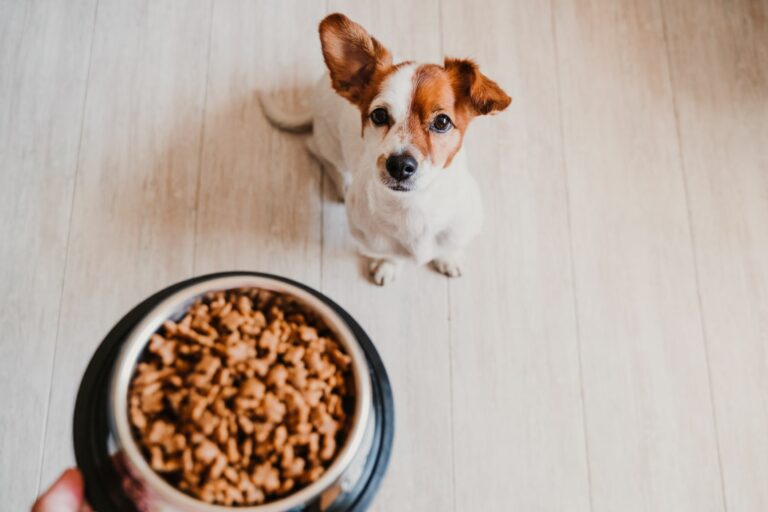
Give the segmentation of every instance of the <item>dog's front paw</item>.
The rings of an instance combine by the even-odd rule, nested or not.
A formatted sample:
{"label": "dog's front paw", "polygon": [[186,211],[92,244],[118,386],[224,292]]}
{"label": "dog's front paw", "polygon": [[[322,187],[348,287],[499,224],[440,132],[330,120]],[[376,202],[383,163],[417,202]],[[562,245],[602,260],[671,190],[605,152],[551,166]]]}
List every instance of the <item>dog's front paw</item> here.
{"label": "dog's front paw", "polygon": [[394,261],[386,259],[371,259],[369,265],[369,270],[372,281],[376,284],[380,286],[391,283],[396,279],[398,266]]}
{"label": "dog's front paw", "polygon": [[432,265],[436,271],[446,276],[454,278],[462,275],[464,266],[463,262],[457,259],[438,259],[440,258],[432,260]]}

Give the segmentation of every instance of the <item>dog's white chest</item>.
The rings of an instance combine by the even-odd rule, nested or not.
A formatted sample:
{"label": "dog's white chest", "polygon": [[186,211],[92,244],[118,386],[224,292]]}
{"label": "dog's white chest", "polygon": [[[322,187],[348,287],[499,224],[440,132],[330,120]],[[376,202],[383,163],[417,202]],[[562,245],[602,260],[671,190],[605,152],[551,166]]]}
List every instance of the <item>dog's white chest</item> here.
{"label": "dog's white chest", "polygon": [[430,261],[434,252],[434,247],[437,238],[435,226],[430,225],[428,217],[425,213],[415,208],[410,208],[399,211],[392,210],[388,212],[378,211],[369,211],[364,215],[358,215],[359,209],[352,207],[347,210],[352,233],[368,254],[394,255],[415,260],[418,264]]}
{"label": "dog's white chest", "polygon": [[[388,193],[381,193],[381,187],[365,180],[357,180],[353,184],[347,199],[347,211],[351,232],[365,253],[372,255],[390,255],[414,260],[417,264],[424,264],[444,253],[448,245],[472,231],[472,236],[479,224],[479,196],[474,193],[465,194],[445,193],[438,188],[429,194],[421,193],[417,196],[401,197]],[[450,184],[449,190],[455,190],[455,184]]]}

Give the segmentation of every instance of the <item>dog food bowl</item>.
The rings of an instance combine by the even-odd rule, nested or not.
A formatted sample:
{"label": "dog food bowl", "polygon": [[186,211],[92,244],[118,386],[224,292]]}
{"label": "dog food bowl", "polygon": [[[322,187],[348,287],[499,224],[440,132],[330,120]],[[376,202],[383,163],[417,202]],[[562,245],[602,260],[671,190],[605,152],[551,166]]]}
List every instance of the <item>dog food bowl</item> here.
{"label": "dog food bowl", "polygon": [[[390,384],[381,360],[368,336],[349,314],[324,295],[302,284],[274,275],[249,272],[227,272],[193,278],[161,290],[134,308],[115,325],[95,352],[81,382],[75,406],[74,423],[74,443],[76,459],[85,479],[87,499],[96,510],[171,512],[218,512],[236,510],[244,512],[347,512],[364,511],[377,491],[389,462],[394,428],[394,410]],[[128,388],[137,363],[153,333],[168,319],[178,320],[193,301],[210,291],[254,287],[293,296],[318,314],[335,334],[352,360],[352,375],[355,387],[355,409],[347,438],[332,463],[318,480],[282,498],[262,505],[229,507],[205,503],[177,489],[152,470],[132,436],[127,409]]]}

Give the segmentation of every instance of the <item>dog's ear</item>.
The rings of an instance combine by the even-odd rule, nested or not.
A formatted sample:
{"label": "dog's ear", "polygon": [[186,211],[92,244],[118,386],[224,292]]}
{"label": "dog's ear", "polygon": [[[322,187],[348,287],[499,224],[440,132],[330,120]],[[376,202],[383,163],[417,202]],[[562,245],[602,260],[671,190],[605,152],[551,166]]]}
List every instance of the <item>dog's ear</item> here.
{"label": "dog's ear", "polygon": [[333,88],[343,97],[356,104],[360,104],[366,90],[376,75],[391,66],[392,60],[390,53],[375,39],[368,34],[365,29],[342,14],[336,13],[328,16],[320,22],[319,30],[324,60],[330,72]]}
{"label": "dog's ear", "polygon": [[457,101],[463,102],[473,115],[481,115],[492,114],[502,111],[508,107],[512,100],[498,85],[498,84],[481,73],[475,63],[468,59],[459,59],[445,58],[444,67],[449,74],[457,97]]}

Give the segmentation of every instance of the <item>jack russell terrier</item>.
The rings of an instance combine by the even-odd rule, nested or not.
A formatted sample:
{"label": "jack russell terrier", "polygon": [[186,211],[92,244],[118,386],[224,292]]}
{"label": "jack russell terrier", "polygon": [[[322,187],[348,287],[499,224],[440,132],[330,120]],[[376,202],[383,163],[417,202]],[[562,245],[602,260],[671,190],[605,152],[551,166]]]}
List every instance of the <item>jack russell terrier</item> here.
{"label": "jack russell terrier", "polygon": [[311,111],[295,115],[282,112],[262,96],[262,106],[266,116],[278,128],[297,132],[312,129],[313,133],[305,144],[333,181],[341,200],[345,200],[349,226],[362,254],[369,258],[370,278],[380,286],[393,281],[401,264],[408,259],[422,265],[431,262],[436,270],[449,277],[461,276],[464,265],[464,251],[479,231],[482,221],[482,207],[478,186],[467,168],[462,142],[470,121],[476,116],[497,113],[507,108],[512,100],[496,83],[482,74],[471,60],[446,58],[443,65],[417,63],[410,61],[394,63],[390,52],[360,26],[338,12],[323,19],[319,27],[323,56],[329,72],[314,87]]}

